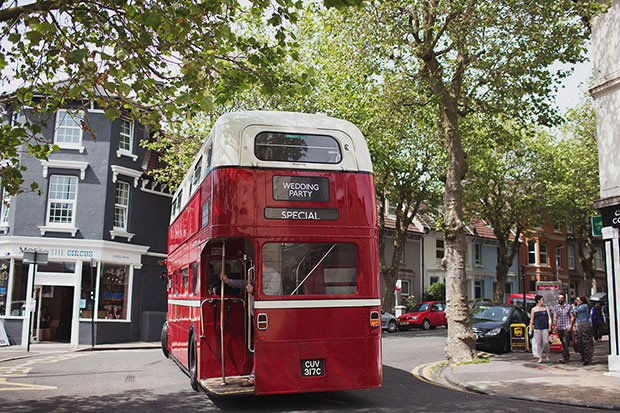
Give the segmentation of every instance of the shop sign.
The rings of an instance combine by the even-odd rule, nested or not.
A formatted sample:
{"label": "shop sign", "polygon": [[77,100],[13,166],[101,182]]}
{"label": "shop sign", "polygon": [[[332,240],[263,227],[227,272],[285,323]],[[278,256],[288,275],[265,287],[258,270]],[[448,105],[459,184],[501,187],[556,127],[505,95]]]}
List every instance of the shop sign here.
{"label": "shop sign", "polygon": [[591,219],[592,236],[602,236],[602,228],[603,226],[602,221],[602,217],[600,216],[592,216]]}
{"label": "shop sign", "polygon": [[273,199],[283,201],[329,202],[330,198],[329,178],[325,177],[291,176],[283,176],[277,175],[272,177],[273,189]]}
{"label": "shop sign", "polygon": [[602,227],[609,227],[620,228],[620,205],[617,205],[609,207],[600,209],[601,214],[602,218]]}
{"label": "shop sign", "polygon": [[339,219],[339,209],[300,208],[285,208],[265,207],[264,214],[266,219],[292,220],[305,221],[321,221],[325,220],[330,221],[335,221]]}

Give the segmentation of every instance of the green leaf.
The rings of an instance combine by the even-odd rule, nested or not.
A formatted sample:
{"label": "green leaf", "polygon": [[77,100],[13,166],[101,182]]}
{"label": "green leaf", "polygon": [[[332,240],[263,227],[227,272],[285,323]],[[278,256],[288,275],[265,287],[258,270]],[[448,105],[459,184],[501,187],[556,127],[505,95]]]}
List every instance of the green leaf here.
{"label": "green leaf", "polygon": [[82,62],[84,59],[86,55],[86,51],[82,49],[76,49],[71,52],[69,60],[69,63],[73,63],[73,64]]}
{"label": "green leaf", "polygon": [[118,118],[119,118],[121,114],[119,110],[113,107],[107,107],[104,113],[106,117],[109,121],[113,121]]}

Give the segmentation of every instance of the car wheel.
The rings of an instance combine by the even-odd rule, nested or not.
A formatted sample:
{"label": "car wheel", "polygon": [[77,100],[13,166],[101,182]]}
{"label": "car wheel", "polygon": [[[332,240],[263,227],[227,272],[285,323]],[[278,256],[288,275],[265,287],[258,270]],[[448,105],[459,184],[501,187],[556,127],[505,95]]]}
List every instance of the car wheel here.
{"label": "car wheel", "polygon": [[502,351],[502,353],[507,353],[511,351],[511,347],[510,338],[508,335],[506,335],[503,346]]}
{"label": "car wheel", "polygon": [[388,324],[387,331],[390,333],[392,333],[396,331],[397,329],[397,325],[395,320],[390,320]]}
{"label": "car wheel", "polygon": [[424,319],[422,325],[423,330],[429,330],[431,327],[430,321],[428,319]]}
{"label": "car wheel", "polygon": [[162,327],[161,338],[161,343],[162,351],[165,357],[169,358],[168,337],[168,325],[167,320]]}
{"label": "car wheel", "polygon": [[192,334],[189,344],[188,349],[188,358],[190,382],[191,388],[198,392],[197,366],[197,348],[195,336]]}

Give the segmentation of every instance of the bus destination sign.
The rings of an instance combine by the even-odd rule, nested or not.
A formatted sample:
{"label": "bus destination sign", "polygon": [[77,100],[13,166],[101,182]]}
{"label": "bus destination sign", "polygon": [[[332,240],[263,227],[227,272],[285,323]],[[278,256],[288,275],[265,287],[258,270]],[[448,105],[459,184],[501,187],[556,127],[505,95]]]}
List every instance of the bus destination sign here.
{"label": "bus destination sign", "polygon": [[330,195],[329,178],[325,177],[289,176],[275,175],[272,180],[273,186],[273,200],[288,201],[324,202],[330,201]]}
{"label": "bus destination sign", "polygon": [[339,213],[338,209],[312,208],[289,208],[265,207],[264,214],[266,219],[293,220],[314,220],[319,221],[324,220],[331,221],[335,221],[339,219]]}

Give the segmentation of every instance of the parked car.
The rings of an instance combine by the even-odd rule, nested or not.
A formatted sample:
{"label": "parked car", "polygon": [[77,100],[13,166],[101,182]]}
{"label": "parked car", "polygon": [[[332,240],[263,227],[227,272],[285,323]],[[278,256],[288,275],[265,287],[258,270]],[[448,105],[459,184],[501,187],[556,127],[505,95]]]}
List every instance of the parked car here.
{"label": "parked car", "polygon": [[439,325],[447,325],[447,321],[445,313],[446,304],[445,301],[436,301],[432,302],[426,302],[415,305],[409,312],[398,317],[398,328],[401,330],[406,330],[413,327],[422,328],[426,330],[434,328]]}
{"label": "parked car", "polygon": [[529,316],[522,308],[507,304],[492,303],[490,304],[484,303],[473,309],[470,314],[473,330],[476,336],[476,347],[482,349],[502,353],[509,352],[511,348],[510,339],[510,325],[517,323],[529,324]]}
{"label": "parked car", "polygon": [[381,310],[381,316],[382,330],[386,330],[390,333],[396,332],[397,328],[397,319],[393,314],[385,312],[386,311]]}
{"label": "parked car", "polygon": [[[508,304],[514,305],[523,308],[523,292],[518,294],[513,294],[509,296]],[[535,294],[531,294],[525,293],[526,303],[526,310],[529,315],[532,308],[536,305],[535,299]],[[556,303],[551,303],[552,307]],[[551,305],[548,302],[547,305]]]}

